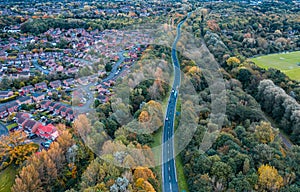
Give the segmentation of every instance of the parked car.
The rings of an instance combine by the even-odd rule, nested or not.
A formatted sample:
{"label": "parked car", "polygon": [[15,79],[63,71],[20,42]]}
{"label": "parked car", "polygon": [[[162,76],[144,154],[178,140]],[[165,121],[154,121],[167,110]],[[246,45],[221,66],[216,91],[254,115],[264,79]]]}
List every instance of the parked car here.
{"label": "parked car", "polygon": [[49,148],[50,146],[53,141],[54,140],[48,140],[46,141],[41,143],[41,145],[45,148]]}
{"label": "parked car", "polygon": [[37,137],[37,135],[33,133],[30,133],[28,136],[29,139],[33,139]]}

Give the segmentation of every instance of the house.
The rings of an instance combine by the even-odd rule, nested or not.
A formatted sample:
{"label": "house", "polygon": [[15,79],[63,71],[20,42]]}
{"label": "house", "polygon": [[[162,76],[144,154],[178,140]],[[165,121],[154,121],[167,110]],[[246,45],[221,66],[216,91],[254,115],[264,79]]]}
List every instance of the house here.
{"label": "house", "polygon": [[30,114],[26,113],[18,112],[15,117],[16,117],[16,122],[18,125],[18,126],[20,129],[23,128],[22,126],[25,121],[30,118]]}
{"label": "house", "polygon": [[31,119],[27,119],[22,123],[22,127],[24,131],[28,133],[32,133],[32,130],[35,130],[41,123]]}
{"label": "house", "polygon": [[32,96],[33,101],[38,102],[38,103],[43,100],[45,99],[45,93],[37,92],[35,93],[33,93]]}
{"label": "house", "polygon": [[17,111],[18,110],[18,106],[19,106],[17,102],[13,101],[15,102],[11,102],[7,104],[6,105],[7,112],[10,114]]}
{"label": "house", "polygon": [[50,124],[49,124],[45,126],[41,124],[40,124],[32,131],[40,137],[46,139],[50,139],[55,140],[59,135],[57,129],[54,125]]}
{"label": "house", "polygon": [[18,124],[18,128],[21,129],[24,127],[22,126],[24,122],[28,120],[28,119],[24,117],[20,117],[20,119],[19,117],[17,121],[16,119],[16,123]]}
{"label": "house", "polygon": [[72,109],[68,107],[63,107],[65,108],[62,108],[60,112],[62,117],[66,117],[67,115],[67,111],[68,113],[71,109],[72,111]]}
{"label": "house", "polygon": [[55,89],[61,87],[61,81],[59,80],[54,81],[50,82],[50,86]]}
{"label": "house", "polygon": [[61,111],[62,107],[66,107],[61,104],[59,104],[55,106],[54,109],[54,113],[58,115],[59,113],[60,115],[60,109]]}
{"label": "house", "polygon": [[65,86],[69,87],[75,84],[75,80],[72,78],[70,78],[63,81],[63,82]]}
{"label": "house", "polygon": [[31,104],[32,102],[32,100],[30,96],[23,96],[25,97],[21,97],[16,100],[16,102],[19,104],[17,105],[27,104]]}
{"label": "house", "polygon": [[22,117],[27,118],[25,119],[29,119],[31,115],[28,113],[18,112],[15,117],[16,119],[17,120]]}
{"label": "house", "polygon": [[68,110],[70,111],[66,112],[66,118],[68,121],[72,121],[75,117],[74,111],[72,110]]}
{"label": "house", "polygon": [[52,102],[48,100],[44,100],[40,102],[41,108],[44,109],[48,109],[48,108],[51,103]]}
{"label": "house", "polygon": [[51,103],[50,103],[49,107],[49,111],[54,111],[54,108],[58,105],[60,104],[58,103],[53,103],[55,102]]}
{"label": "house", "polygon": [[0,99],[2,99],[9,98],[9,97],[13,96],[13,92],[11,91],[0,91]]}
{"label": "house", "polygon": [[34,91],[34,87],[31,85],[23,87],[22,86],[21,90],[23,94],[27,94],[33,92]]}
{"label": "house", "polygon": [[26,71],[22,71],[21,73],[20,71],[19,77],[25,78],[29,78],[30,76],[30,72]]}
{"label": "house", "polygon": [[4,106],[0,106],[0,119],[4,118],[4,117],[8,116],[7,108]]}
{"label": "house", "polygon": [[47,89],[47,85],[46,82],[43,82],[35,84],[35,89],[39,90],[46,89]]}
{"label": "house", "polygon": [[87,80],[90,80],[86,77],[82,77],[78,79],[77,78],[77,82],[81,84],[82,85],[86,85],[90,82]]}

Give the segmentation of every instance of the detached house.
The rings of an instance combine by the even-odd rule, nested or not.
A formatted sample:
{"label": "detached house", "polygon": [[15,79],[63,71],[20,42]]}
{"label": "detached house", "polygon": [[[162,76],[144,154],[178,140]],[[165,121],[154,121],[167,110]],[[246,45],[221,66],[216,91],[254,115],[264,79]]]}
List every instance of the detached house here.
{"label": "detached house", "polygon": [[28,119],[24,121],[22,125],[23,130],[28,133],[32,133],[32,129],[33,130],[38,126],[41,124],[41,123],[34,120]]}
{"label": "detached house", "polygon": [[46,89],[47,89],[47,85],[46,82],[43,82],[35,84],[35,89],[39,90]]}
{"label": "detached house", "polygon": [[23,96],[25,97],[21,97],[15,101],[20,105],[25,104],[31,104],[32,102],[32,101],[31,97],[27,96]]}
{"label": "detached house", "polygon": [[45,99],[45,93],[37,92],[39,93],[33,93],[32,96],[33,101],[38,102],[38,103],[43,100]]}
{"label": "detached house", "polygon": [[42,109],[48,109],[48,108],[51,103],[51,101],[47,100],[43,100],[43,102],[42,100],[40,104]]}
{"label": "detached house", "polygon": [[62,117],[66,117],[68,112],[72,110],[72,109],[68,107],[63,107],[65,108],[62,108],[60,112]]}
{"label": "detached house", "polygon": [[0,117],[1,119],[7,116],[8,116],[8,114],[7,110],[5,106],[0,106]]}
{"label": "detached house", "polygon": [[66,118],[69,122],[70,121],[74,120],[75,116],[74,111],[72,110],[70,110],[66,112]]}
{"label": "detached house", "polygon": [[23,87],[22,86],[21,91],[24,93],[22,94],[27,94],[33,92],[34,91],[34,87],[31,85]]}
{"label": "detached house", "polygon": [[75,80],[72,78],[68,79],[67,79],[63,81],[64,85],[68,87],[69,87],[75,84]]}
{"label": "detached house", "polygon": [[26,113],[24,113],[18,112],[16,115],[16,122],[18,125],[18,126],[20,129],[23,128],[22,126],[25,121],[30,118],[30,114]]}
{"label": "detached house", "polygon": [[54,113],[58,115],[59,114],[60,114],[61,109],[64,107],[66,107],[61,104],[59,104],[55,106],[54,109]]}
{"label": "detached house", "polygon": [[32,131],[40,137],[46,139],[50,139],[55,140],[59,135],[58,131],[57,131],[56,127],[51,124],[49,124],[45,126],[41,124],[40,124]]}
{"label": "detached house", "polygon": [[13,96],[13,92],[11,91],[0,91],[0,99],[2,99],[9,98],[9,97]]}
{"label": "detached house", "polygon": [[6,103],[7,112],[10,114],[17,111],[18,110],[18,106],[19,106],[17,102],[13,101],[15,102],[11,102],[7,104]]}
{"label": "detached house", "polygon": [[54,103],[54,102],[50,104],[49,105],[49,111],[54,111],[54,108],[58,105],[60,104],[58,103]]}
{"label": "detached house", "polygon": [[59,80],[54,81],[50,82],[50,86],[55,89],[61,87],[61,81]]}

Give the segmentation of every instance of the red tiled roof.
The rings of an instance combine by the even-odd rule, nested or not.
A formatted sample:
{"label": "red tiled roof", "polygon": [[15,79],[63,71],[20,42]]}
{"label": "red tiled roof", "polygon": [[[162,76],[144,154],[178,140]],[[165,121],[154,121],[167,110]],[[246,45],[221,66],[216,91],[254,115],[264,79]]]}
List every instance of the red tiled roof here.
{"label": "red tiled roof", "polygon": [[45,126],[41,125],[38,127],[38,130],[39,132],[50,133],[54,132],[56,129],[56,127],[51,124],[49,124]]}

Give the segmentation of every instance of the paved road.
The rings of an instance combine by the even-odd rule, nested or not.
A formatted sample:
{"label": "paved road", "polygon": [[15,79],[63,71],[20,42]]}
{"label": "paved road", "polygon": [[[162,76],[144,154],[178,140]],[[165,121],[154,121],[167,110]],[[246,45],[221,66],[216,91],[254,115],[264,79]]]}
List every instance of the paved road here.
{"label": "paved road", "polygon": [[6,126],[2,123],[0,121],[0,136],[3,135],[7,135],[8,134],[8,130]]}
{"label": "paved road", "polygon": [[180,38],[181,34],[181,27],[185,20],[185,19],[178,24],[177,29],[177,34],[174,42],[172,46],[172,53],[171,53],[174,70],[174,80],[171,93],[169,98],[169,102],[167,107],[164,127],[163,131],[163,135],[162,160],[163,164],[162,165],[163,192],[179,192],[177,177],[176,172],[175,160],[174,149],[174,122],[176,109],[176,105],[178,93],[177,93],[180,82],[180,67],[179,62],[177,57],[176,46]]}
{"label": "paved road", "polygon": [[[76,112],[81,114],[91,112],[89,111],[93,108],[91,107],[93,104],[95,99],[93,94],[94,94],[92,90],[90,89],[93,85],[94,87],[94,82],[88,83],[90,84],[80,86],[80,90],[84,92],[90,96],[83,106],[73,106],[73,110],[77,111]],[[120,52],[118,53],[119,59],[116,64],[115,63],[109,75],[105,78],[104,78],[100,84],[102,84],[105,82],[107,82],[116,78],[121,74],[121,70],[119,73],[115,73],[118,71],[118,68],[122,63],[125,59],[125,58],[123,55],[124,52]],[[122,70],[124,70],[123,68]],[[97,78],[96,76],[95,78]]]}
{"label": "paved road", "polygon": [[48,73],[49,75],[50,71],[43,69],[38,63],[36,59],[34,59],[33,58],[32,63],[36,69],[37,69],[42,72],[42,73],[47,75]]}

